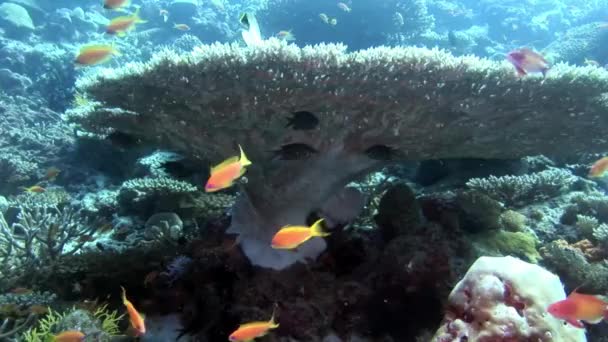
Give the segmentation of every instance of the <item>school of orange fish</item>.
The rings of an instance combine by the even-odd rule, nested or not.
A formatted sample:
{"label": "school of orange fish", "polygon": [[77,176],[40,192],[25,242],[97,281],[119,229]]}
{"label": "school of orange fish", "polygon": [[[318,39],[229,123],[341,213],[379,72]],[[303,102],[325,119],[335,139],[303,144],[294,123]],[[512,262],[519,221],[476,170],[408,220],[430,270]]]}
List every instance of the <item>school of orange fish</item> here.
{"label": "school of orange fish", "polygon": [[[552,304],[546,309],[549,314],[578,328],[584,328],[582,321],[589,323],[597,323],[608,318],[608,302],[600,296],[582,294],[574,290],[567,298]],[[209,178],[204,188],[206,192],[216,192],[233,186],[252,164],[239,144],[240,155],[231,157],[211,168]],[[312,238],[329,236],[323,229],[323,220],[319,219],[309,227],[287,225],[279,229],[272,239],[271,247],[276,249],[293,250]],[[522,77],[532,73],[541,73],[544,77],[551,67],[542,55],[528,48],[520,48],[507,54],[506,59],[513,64],[518,76]],[[239,326],[227,339],[232,342],[248,342],[265,335],[271,330],[279,327],[273,311],[271,318],[267,321],[250,322]],[[82,47],[74,63],[81,65],[95,65],[109,60],[112,56],[121,54],[110,44],[93,44]],[[117,17],[111,20],[106,29],[107,34],[123,37],[138,24],[147,22],[139,17],[139,7],[131,14]],[[129,330],[133,336],[143,336],[146,332],[144,318],[127,298],[125,289],[121,287],[121,297],[128,314],[131,326]],[[601,178],[608,170],[608,157],[604,157],[594,163],[590,169],[588,176],[592,178]],[[86,337],[82,332],[71,330],[55,335],[54,342],[83,341]],[[103,7],[110,10],[123,11],[130,6],[130,0],[104,0]],[[281,31],[275,36],[286,41],[296,40],[291,31]],[[324,12],[318,15],[324,23],[337,25],[337,19],[328,17]],[[32,193],[40,193],[46,191],[41,185],[34,185],[23,190]],[[53,180],[59,173],[59,169],[53,168],[47,172],[46,180]],[[173,28],[184,31],[191,30],[188,25],[176,23]],[[340,1],[337,7],[346,12],[351,12],[351,7]],[[159,14],[166,22],[169,15],[169,11],[161,10]]]}

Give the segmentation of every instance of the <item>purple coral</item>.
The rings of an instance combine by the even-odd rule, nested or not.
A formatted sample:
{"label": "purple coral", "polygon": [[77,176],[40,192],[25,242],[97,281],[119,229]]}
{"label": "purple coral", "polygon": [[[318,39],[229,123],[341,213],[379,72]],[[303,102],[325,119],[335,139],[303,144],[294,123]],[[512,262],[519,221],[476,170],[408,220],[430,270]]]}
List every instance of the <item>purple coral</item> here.
{"label": "purple coral", "polygon": [[167,283],[172,286],[174,282],[182,278],[190,268],[192,263],[192,259],[186,256],[180,255],[173,259],[168,265],[165,272],[161,273],[167,277]]}

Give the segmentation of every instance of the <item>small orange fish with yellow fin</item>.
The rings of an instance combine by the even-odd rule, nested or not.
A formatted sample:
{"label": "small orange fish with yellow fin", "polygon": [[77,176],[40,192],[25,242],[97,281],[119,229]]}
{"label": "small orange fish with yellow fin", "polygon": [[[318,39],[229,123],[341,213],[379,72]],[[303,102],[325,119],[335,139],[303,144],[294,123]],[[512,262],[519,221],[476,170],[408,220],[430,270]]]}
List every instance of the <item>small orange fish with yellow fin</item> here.
{"label": "small orange fish with yellow fin", "polygon": [[126,298],[126,290],[121,286],[122,293],[121,296],[123,303],[126,307],[129,318],[131,325],[131,327],[134,332],[136,336],[143,336],[146,332],[145,324],[143,315],[140,314],[130,301]]}
{"label": "small orange fish with yellow fin", "polygon": [[271,330],[279,327],[279,324],[275,322],[275,314],[274,311],[269,321],[260,321],[252,322],[241,325],[231,334],[229,336],[228,340],[232,342],[250,342],[259,337],[265,336]]}
{"label": "small orange fish with yellow fin", "polygon": [[52,340],[54,342],[80,342],[85,340],[86,335],[83,333],[79,331],[73,330],[67,330],[69,331],[64,331],[54,336]]}
{"label": "small orange fish with yellow fin", "polygon": [[135,28],[136,24],[146,23],[148,21],[142,20],[139,16],[139,8],[131,15],[121,16],[115,18],[111,20],[106,29],[106,34],[116,35],[122,37]]}
{"label": "small orange fish with yellow fin", "polygon": [[608,302],[598,296],[578,293],[576,289],[565,299],[552,304],[546,309],[550,314],[556,318],[564,320],[571,325],[578,328],[584,328],[584,324],[580,321],[584,321],[593,324],[598,323],[605,319],[608,320]]}
{"label": "small orange fish with yellow fin", "polygon": [[594,162],[594,163],[591,167],[589,173],[588,172],[588,177],[594,178],[598,178],[603,176],[608,169],[608,157],[604,157]]}
{"label": "small orange fish with yellow fin", "polygon": [[330,235],[330,233],[325,232],[322,227],[323,219],[318,219],[311,227],[301,226],[285,226],[278,231],[274,236],[271,243],[271,247],[275,249],[294,249],[305,242],[314,237],[324,237]]}
{"label": "small orange fish with yellow fin", "polygon": [[92,45],[88,45],[81,48],[77,57],[76,56],[75,64],[85,66],[100,64],[105,62],[111,59],[112,55],[121,55],[112,45],[104,44],[94,44]]}
{"label": "small orange fish with yellow fin", "polygon": [[104,0],[103,8],[107,9],[118,10],[130,6],[131,2],[131,0]]}
{"label": "small orange fish with yellow fin", "polygon": [[23,188],[25,192],[34,193],[43,193],[47,190],[41,186],[37,185],[33,185],[33,186]]}
{"label": "small orange fish with yellow fin", "polygon": [[221,163],[211,168],[211,174],[205,186],[205,192],[214,192],[232,186],[235,180],[242,176],[246,171],[245,167],[253,164],[248,159],[240,145],[239,144],[240,157],[236,156],[227,159]]}
{"label": "small orange fish with yellow fin", "polygon": [[174,24],[174,28],[181,31],[189,31],[190,29],[190,27],[186,24]]}

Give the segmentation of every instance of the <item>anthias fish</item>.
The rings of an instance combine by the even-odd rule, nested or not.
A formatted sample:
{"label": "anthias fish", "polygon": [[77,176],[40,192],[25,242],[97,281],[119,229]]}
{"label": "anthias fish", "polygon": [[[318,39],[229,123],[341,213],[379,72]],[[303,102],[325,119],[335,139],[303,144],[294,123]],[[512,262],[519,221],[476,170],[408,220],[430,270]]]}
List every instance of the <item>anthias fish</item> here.
{"label": "anthias fish", "polygon": [[131,327],[135,333],[136,336],[141,336],[145,334],[146,330],[143,316],[140,314],[130,301],[126,298],[126,290],[121,285],[121,292],[122,290],[121,296],[123,303],[126,307],[129,318],[131,325]]}
{"label": "anthias fish", "polygon": [[79,65],[94,65],[106,62],[114,55],[121,55],[112,45],[102,44],[96,44],[94,45],[89,45],[81,48],[79,53],[76,58],[75,63]]}
{"label": "anthias fish", "polygon": [[604,157],[594,162],[594,163],[591,167],[587,177],[589,177],[593,178],[602,177],[608,169],[608,157]]}
{"label": "anthias fish", "polygon": [[296,40],[295,36],[293,35],[291,31],[283,30],[277,33],[276,37],[279,39],[287,41],[292,41]]}
{"label": "anthias fish", "polygon": [[25,193],[26,192],[33,193],[42,193],[46,191],[46,189],[41,186],[37,185],[33,185],[35,186],[32,186],[24,188]]}
{"label": "anthias fish", "polygon": [[526,48],[522,48],[517,50],[511,51],[507,56],[507,60],[513,64],[519,76],[524,76],[530,73],[541,72],[544,77],[549,69],[549,65],[547,61],[539,53],[535,52],[530,49]]}
{"label": "anthias fish", "polygon": [[330,235],[330,234],[324,231],[322,225],[324,219],[319,219],[311,227],[301,226],[283,226],[274,236],[271,243],[272,248],[277,249],[294,249],[310,239],[314,237],[324,237]]}
{"label": "anthias fish", "polygon": [[176,24],[175,23],[174,28],[181,31],[189,31],[190,29],[190,27],[186,24]]}
{"label": "anthias fish", "polygon": [[245,167],[253,164],[248,159],[240,145],[239,144],[240,156],[235,156],[227,159],[221,163],[211,168],[211,174],[205,186],[205,192],[214,192],[232,186],[235,180],[242,176],[247,171]]}
{"label": "anthias fish", "polygon": [[117,17],[111,20],[106,29],[106,33],[109,34],[116,35],[120,37],[125,36],[127,32],[131,31],[135,28],[136,24],[145,23],[147,22],[139,17],[139,7],[132,15],[122,16]]}
{"label": "anthias fish", "polygon": [[568,323],[577,328],[584,328],[584,325],[581,321],[594,324],[598,323],[604,319],[608,319],[608,302],[594,295],[583,294],[579,293],[575,290],[565,299],[557,302],[550,305],[547,310],[551,315],[559,319],[565,320]]}
{"label": "anthias fish", "polygon": [[78,342],[85,341],[86,336],[85,335],[85,334],[79,331],[73,330],[69,330],[60,333],[54,336],[52,340],[54,342]]}
{"label": "anthias fish", "polygon": [[130,6],[131,2],[131,0],[104,0],[104,5],[102,6],[106,9],[118,9]]}
{"label": "anthias fish", "polygon": [[252,322],[245,324],[241,325],[231,334],[229,336],[228,340],[232,342],[250,342],[259,337],[265,336],[271,330],[279,327],[279,324],[275,322],[274,313],[273,313],[269,321],[260,321]]}

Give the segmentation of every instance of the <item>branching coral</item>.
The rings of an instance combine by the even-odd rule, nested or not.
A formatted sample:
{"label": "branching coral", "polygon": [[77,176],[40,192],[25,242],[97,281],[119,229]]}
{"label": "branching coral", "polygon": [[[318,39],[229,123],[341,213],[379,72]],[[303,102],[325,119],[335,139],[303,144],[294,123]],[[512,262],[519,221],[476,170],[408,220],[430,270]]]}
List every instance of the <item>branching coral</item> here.
{"label": "branching coral", "polygon": [[519,176],[505,176],[499,177],[491,176],[487,178],[476,178],[470,179],[467,183],[468,187],[486,194],[491,197],[504,203],[511,206],[521,206],[532,202],[544,200],[560,195],[577,181],[577,178],[568,171],[555,168],[536,173]]}
{"label": "branching coral", "polygon": [[118,311],[110,311],[105,303],[91,312],[84,310],[73,308],[62,313],[54,310],[49,310],[46,316],[38,322],[37,326],[26,331],[22,337],[25,342],[40,342],[54,339],[53,336],[62,331],[71,330],[78,330],[84,333],[96,336],[99,341],[107,341],[111,340],[112,336],[120,334],[119,324],[124,315],[118,315]]}
{"label": "branching coral", "polygon": [[[79,108],[66,112],[66,117],[86,131],[103,136],[112,132],[122,132],[193,159],[215,162],[234,154],[239,143],[253,162],[246,175],[248,182],[234,208],[230,231],[240,234],[243,250],[255,264],[278,268],[318,255],[324,249],[322,240],[312,240],[296,252],[271,250],[269,243],[276,230],[286,224],[304,224],[309,214],[318,209],[348,183],[394,159],[489,158],[519,158],[526,155],[546,154],[559,156],[605,149],[602,126],[607,124],[608,71],[556,64],[545,79],[535,77],[517,78],[511,66],[469,56],[457,58],[437,49],[381,47],[348,53],[343,45],[322,45],[300,48],[271,39],[253,48],[243,48],[235,44],[215,44],[201,47],[181,57],[168,50],[158,54],[149,63],[131,63],[120,69],[103,69],[96,75],[89,75],[77,81],[78,88],[100,104],[94,107]],[[291,112],[303,110],[313,113],[318,118],[319,126],[309,132],[284,127]],[[286,153],[295,146],[309,152],[295,159]],[[395,151],[378,158],[369,151]]]}
{"label": "branching coral", "polygon": [[0,272],[2,279],[1,288],[5,288],[18,278],[26,276],[33,276],[33,270],[43,266],[50,266],[62,256],[72,255],[80,251],[86,240],[81,238],[94,233],[96,228],[74,208],[68,207],[61,209],[54,207],[22,207],[18,216],[18,221],[9,225],[4,216],[0,212]]}

